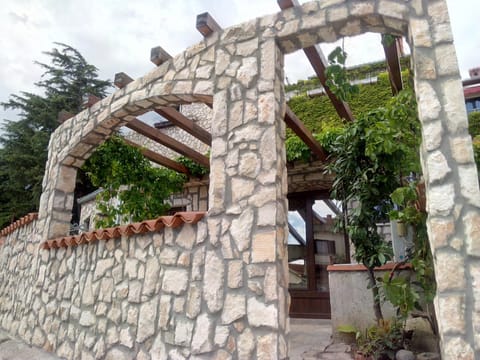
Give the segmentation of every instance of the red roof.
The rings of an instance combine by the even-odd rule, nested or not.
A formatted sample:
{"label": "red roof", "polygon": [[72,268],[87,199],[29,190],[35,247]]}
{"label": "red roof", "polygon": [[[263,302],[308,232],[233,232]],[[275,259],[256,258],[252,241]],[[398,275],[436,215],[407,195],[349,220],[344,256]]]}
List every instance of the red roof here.
{"label": "red roof", "polygon": [[128,235],[139,234],[158,231],[165,227],[176,228],[186,223],[190,224],[194,224],[203,218],[206,213],[204,212],[178,212],[171,216],[162,216],[152,220],[146,220],[141,222],[120,226],[92,231],[73,236],[67,236],[48,240],[42,243],[41,247],[44,249],[49,249],[72,246],[92,242],[99,240],[107,240],[120,237],[123,235]]}
{"label": "red roof", "polygon": [[479,95],[480,97],[480,85],[476,85],[478,86],[465,87],[464,90],[464,94],[465,98],[472,97],[474,96],[472,95]]}
{"label": "red roof", "polygon": [[30,213],[14,222],[8,226],[0,230],[0,234],[1,236],[5,236],[11,233],[17,229],[28,224],[32,222],[38,218],[38,213]]}

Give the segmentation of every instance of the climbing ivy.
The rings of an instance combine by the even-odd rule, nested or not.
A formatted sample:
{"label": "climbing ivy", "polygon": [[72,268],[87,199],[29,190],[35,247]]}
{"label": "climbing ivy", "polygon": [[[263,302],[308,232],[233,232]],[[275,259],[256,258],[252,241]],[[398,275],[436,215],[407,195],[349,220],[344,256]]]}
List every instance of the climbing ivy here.
{"label": "climbing ivy", "polygon": [[115,135],[101,145],[97,149],[86,162],[83,168],[94,185],[104,190],[97,197],[98,207],[102,214],[96,221],[97,227],[107,227],[117,225],[121,223],[151,219],[164,214],[170,207],[167,201],[168,197],[173,193],[181,191],[186,177],[168,169],[153,167],[149,161],[144,157],[140,150],[125,143],[121,137]]}
{"label": "climbing ivy", "polygon": [[180,163],[185,166],[188,170],[189,171],[189,175],[194,177],[201,178],[205,175],[209,173],[209,169],[208,168],[204,166],[199,164],[193,160],[187,157],[183,156],[176,158],[176,161]]}
{"label": "climbing ivy", "polygon": [[[291,98],[287,104],[311,132],[315,133],[319,133],[323,132],[325,128],[330,128],[339,126],[343,126],[341,120],[332,104],[327,96],[322,96],[310,97],[305,94]],[[352,95],[348,103],[355,117],[361,116],[381,106],[390,100],[392,96],[390,84],[387,73],[383,73],[379,75],[376,83],[358,85],[358,93]],[[407,80],[409,76],[408,70],[402,72],[402,77]],[[295,135],[287,128],[287,138]],[[409,88],[408,83],[405,81],[406,88]]]}

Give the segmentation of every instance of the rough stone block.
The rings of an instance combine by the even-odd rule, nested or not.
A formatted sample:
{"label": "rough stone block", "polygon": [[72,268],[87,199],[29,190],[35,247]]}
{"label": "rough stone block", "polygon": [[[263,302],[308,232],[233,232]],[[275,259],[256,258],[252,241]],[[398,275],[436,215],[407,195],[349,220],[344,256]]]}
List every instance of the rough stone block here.
{"label": "rough stone block", "polygon": [[274,262],[276,259],[276,231],[269,231],[271,232],[258,233],[253,235],[252,244],[252,252],[251,259],[253,263],[266,262]]}
{"label": "rough stone block", "polygon": [[223,297],[224,291],[223,287],[224,283],[224,264],[222,258],[217,255],[215,251],[208,251],[206,254],[204,280],[203,293],[203,297],[210,312],[214,313],[222,309],[223,303]]}
{"label": "rough stone block", "polygon": [[247,304],[247,315],[249,324],[254,327],[266,326],[274,329],[278,329],[278,310],[275,305],[276,304],[267,305],[253,297],[248,299]]}
{"label": "rough stone block", "polygon": [[166,293],[172,293],[178,295],[182,293],[187,289],[188,281],[189,281],[188,270],[184,269],[178,269],[172,268],[174,269],[166,269],[164,274],[162,288]]}

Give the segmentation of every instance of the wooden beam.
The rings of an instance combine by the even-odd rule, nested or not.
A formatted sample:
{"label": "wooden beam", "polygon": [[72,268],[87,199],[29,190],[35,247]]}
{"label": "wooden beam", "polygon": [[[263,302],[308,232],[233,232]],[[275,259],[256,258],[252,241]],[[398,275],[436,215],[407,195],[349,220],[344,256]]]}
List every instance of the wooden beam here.
{"label": "wooden beam", "polygon": [[67,120],[73,117],[75,115],[65,110],[61,110],[58,115],[57,117],[57,121],[61,124]]}
{"label": "wooden beam", "polygon": [[401,42],[401,38],[395,37],[395,41],[390,44],[387,43],[385,35],[382,35],[382,42],[386,59],[387,67],[389,74],[389,78],[393,95],[395,95],[402,90],[403,86],[401,72],[401,68],[399,56],[398,41],[399,38]]}
{"label": "wooden beam", "polygon": [[151,49],[150,61],[151,60],[156,66],[160,66],[163,63],[171,59],[173,57],[161,47],[159,46],[158,46]]}
{"label": "wooden beam", "polygon": [[207,12],[197,15],[196,22],[196,27],[197,29],[205,38],[209,36],[215,32],[219,32],[223,29],[220,26],[211,15]]}
{"label": "wooden beam", "polygon": [[204,143],[210,146],[212,141],[212,137],[210,133],[199,126],[193,121],[186,117],[178,111],[172,107],[163,106],[154,110],[156,113],[162,116],[171,122],[184,130]]}
{"label": "wooden beam", "polygon": [[285,116],[285,121],[288,127],[292,129],[312,151],[321,161],[326,161],[327,156],[323,148],[317,141],[312,134],[298,118],[287,105]]}
{"label": "wooden beam", "polygon": [[116,73],[114,77],[114,85],[120,89],[126,86],[130,83],[134,81],[135,80],[126,74],[127,73],[122,72],[118,72],[120,73]]}
{"label": "wooden beam", "polygon": [[139,149],[145,157],[151,161],[163,166],[180,173],[188,174],[189,172],[187,168],[182,164],[164,156],[144,147],[137,144],[124,138],[123,140],[128,144]]}
{"label": "wooden beam", "polygon": [[82,98],[82,104],[84,108],[88,108],[92,106],[96,103],[101,100],[100,98],[92,94],[86,93],[88,94],[84,94]]}
{"label": "wooden beam", "polygon": [[209,159],[205,156],[187,146],[172,138],[166,135],[160,131],[152,127],[137,119],[133,119],[128,122],[125,126],[167,147],[185,156],[190,158],[200,164],[208,168],[209,166]]}
{"label": "wooden beam", "polygon": [[[347,103],[340,100],[331,91],[326,84],[325,70],[328,65],[321,49],[317,44],[303,49],[316,74],[325,90],[326,93],[339,116],[343,119],[350,121],[354,121],[353,115]],[[279,7],[283,10],[296,6],[299,6],[298,0],[277,0]]]}
{"label": "wooden beam", "polygon": [[[158,114],[162,116],[171,122],[206,144],[211,146],[212,138],[210,133],[199,126],[193,121],[186,117],[175,109],[171,107],[166,107],[164,106],[154,110]],[[114,83],[117,87],[122,88],[134,80],[126,74],[122,72],[119,73],[115,74]]]}

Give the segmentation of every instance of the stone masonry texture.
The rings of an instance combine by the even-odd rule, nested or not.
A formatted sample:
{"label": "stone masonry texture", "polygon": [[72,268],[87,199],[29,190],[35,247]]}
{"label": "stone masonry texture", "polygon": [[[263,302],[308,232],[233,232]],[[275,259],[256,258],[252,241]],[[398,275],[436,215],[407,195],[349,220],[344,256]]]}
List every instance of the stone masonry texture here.
{"label": "stone masonry texture", "polygon": [[[288,358],[287,199],[287,176],[285,156],[285,108],[283,62],[284,55],[309,46],[367,32],[387,33],[406,37],[412,53],[415,87],[422,130],[421,156],[426,183],[429,239],[432,245],[438,289],[435,303],[439,322],[443,359],[480,359],[480,196],[477,171],[474,164],[460,79],[445,0],[325,0],[312,2],[228,28],[205,39],[62,124],[51,137],[38,220],[8,235],[0,251],[1,325],[28,342],[45,348],[69,359],[103,358],[108,359],[284,359]],[[157,107],[207,101],[213,98],[210,160],[211,167],[207,217],[194,227],[187,225],[177,229],[55,250],[39,250],[40,242],[67,234],[69,228],[76,172],[96,147],[118,128],[140,115]]]}

